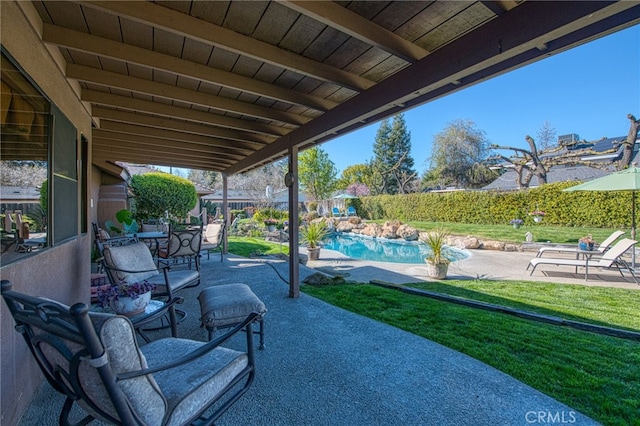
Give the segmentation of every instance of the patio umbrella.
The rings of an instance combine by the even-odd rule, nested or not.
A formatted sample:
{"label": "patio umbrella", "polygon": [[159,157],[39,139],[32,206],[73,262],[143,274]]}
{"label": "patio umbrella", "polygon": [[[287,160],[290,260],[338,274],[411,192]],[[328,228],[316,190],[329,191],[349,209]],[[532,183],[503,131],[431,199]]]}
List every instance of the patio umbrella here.
{"label": "patio umbrella", "polygon": [[340,201],[337,203],[340,207],[340,208],[344,209],[345,205],[345,199],[350,199],[359,198],[346,193],[342,193],[332,197],[332,199]]}
{"label": "patio umbrella", "polygon": [[[636,216],[635,212],[636,202],[636,191],[640,190],[640,168],[636,167],[632,167],[622,171],[610,174],[597,179],[592,180],[576,186],[565,189],[564,191],[632,191],[632,206],[631,210],[632,214],[631,223],[631,238],[636,240]],[[635,270],[635,247],[632,251],[632,266]]]}

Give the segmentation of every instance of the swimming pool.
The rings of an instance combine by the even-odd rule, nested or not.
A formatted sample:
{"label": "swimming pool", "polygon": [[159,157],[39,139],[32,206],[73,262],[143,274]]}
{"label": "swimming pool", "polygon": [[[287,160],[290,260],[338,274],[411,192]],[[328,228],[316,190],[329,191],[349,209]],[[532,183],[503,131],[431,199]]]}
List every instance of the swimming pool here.
{"label": "swimming pool", "polygon": [[[375,238],[360,236],[352,234],[334,234],[324,240],[322,247],[327,249],[339,251],[349,257],[356,259],[387,262],[414,264],[425,263],[425,257],[430,254],[430,250],[428,246],[421,242],[410,242],[402,240],[395,240],[380,238]],[[448,247],[446,249],[446,257],[453,261],[465,259],[469,257],[468,253],[459,249]]]}

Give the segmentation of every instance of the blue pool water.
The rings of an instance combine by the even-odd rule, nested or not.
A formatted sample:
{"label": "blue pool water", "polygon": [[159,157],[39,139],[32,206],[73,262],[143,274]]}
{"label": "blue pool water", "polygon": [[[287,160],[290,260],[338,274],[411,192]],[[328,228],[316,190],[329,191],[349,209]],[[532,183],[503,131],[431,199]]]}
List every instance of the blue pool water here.
{"label": "blue pool water", "polygon": [[[431,252],[426,244],[419,242],[411,242],[386,239],[365,237],[345,234],[334,234],[323,241],[322,247],[327,249],[339,251],[349,257],[356,259],[387,262],[414,264],[425,263],[425,257]],[[446,248],[446,257],[453,261],[466,259],[469,255],[462,250],[454,248]]]}

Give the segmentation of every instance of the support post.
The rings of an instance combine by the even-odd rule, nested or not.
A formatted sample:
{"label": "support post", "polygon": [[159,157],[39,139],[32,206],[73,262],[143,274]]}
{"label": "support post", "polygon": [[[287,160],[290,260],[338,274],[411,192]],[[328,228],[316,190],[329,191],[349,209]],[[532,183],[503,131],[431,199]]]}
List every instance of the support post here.
{"label": "support post", "polygon": [[223,190],[222,203],[223,205],[221,210],[223,214],[225,225],[226,232],[223,233],[223,239],[222,252],[227,255],[228,251],[228,234],[231,226],[230,215],[230,211],[228,207],[228,179],[226,175],[223,175],[222,178]]}
{"label": "support post", "polygon": [[300,289],[299,278],[300,280],[299,263],[299,252],[298,231],[299,227],[298,204],[298,195],[299,191],[298,180],[298,149],[296,145],[288,148],[289,166],[287,176],[284,181],[288,188],[289,220],[289,281],[289,297],[295,298],[299,297]]}

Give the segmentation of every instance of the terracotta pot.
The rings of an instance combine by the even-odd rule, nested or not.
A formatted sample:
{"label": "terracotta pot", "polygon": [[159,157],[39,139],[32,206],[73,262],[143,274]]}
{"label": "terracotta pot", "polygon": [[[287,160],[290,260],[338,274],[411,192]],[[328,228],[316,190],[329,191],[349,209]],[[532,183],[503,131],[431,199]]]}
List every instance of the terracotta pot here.
{"label": "terracotta pot", "polygon": [[310,248],[309,247],[307,248],[308,256],[309,260],[318,260],[321,248],[320,247]]}
{"label": "terracotta pot", "polygon": [[143,294],[134,299],[130,297],[126,296],[119,296],[118,300],[110,300],[110,306],[112,310],[118,314],[128,316],[133,316],[139,314],[143,312],[150,301],[151,297],[151,291]]}
{"label": "terracotta pot", "polygon": [[427,270],[427,274],[430,278],[441,279],[447,278],[446,277],[448,269],[448,263],[433,263],[426,261]]}

